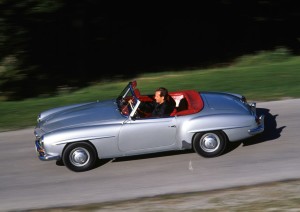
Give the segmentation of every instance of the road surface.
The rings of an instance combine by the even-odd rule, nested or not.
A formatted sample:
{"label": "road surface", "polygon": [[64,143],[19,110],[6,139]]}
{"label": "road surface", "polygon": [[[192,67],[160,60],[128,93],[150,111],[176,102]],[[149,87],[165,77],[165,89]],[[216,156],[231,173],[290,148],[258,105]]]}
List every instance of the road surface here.
{"label": "road surface", "polygon": [[216,158],[202,158],[192,151],[171,152],[134,157],[122,158],[104,161],[96,168],[87,172],[79,173],[72,172],[65,167],[57,164],[53,161],[41,161],[37,158],[34,147],[33,127],[28,129],[0,133],[0,211],[7,211],[66,206],[129,199],[140,197],[149,197],[157,195],[198,191],[203,191],[263,183],[288,179],[300,179],[300,98],[287,100],[257,103],[258,110],[266,115],[266,131],[261,135],[233,146],[226,154]]}

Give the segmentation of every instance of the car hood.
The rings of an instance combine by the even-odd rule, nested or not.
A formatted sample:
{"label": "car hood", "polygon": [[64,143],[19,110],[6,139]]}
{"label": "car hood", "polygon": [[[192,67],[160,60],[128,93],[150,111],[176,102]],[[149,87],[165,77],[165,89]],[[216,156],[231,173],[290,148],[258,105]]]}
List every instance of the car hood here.
{"label": "car hood", "polygon": [[[49,132],[60,129],[67,128],[71,128],[88,126],[95,125],[103,124],[107,122],[117,121],[123,117],[118,110],[116,105],[114,101],[110,100],[111,101],[96,102],[81,104],[72,105],[65,108],[60,109],[56,109],[56,111],[48,115],[43,117],[43,113],[40,114],[43,118],[39,123],[37,127],[41,129],[44,132]],[[45,114],[49,113],[48,111],[44,111]]]}

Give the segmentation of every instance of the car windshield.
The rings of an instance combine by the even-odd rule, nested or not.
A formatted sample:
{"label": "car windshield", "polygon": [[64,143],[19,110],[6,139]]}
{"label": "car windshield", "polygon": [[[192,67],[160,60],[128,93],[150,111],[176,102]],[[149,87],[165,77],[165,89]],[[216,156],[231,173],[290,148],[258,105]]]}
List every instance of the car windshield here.
{"label": "car windshield", "polygon": [[[133,90],[136,85],[136,83],[134,82],[129,82],[128,85],[127,85],[116,99],[117,104],[119,109],[123,115],[129,115],[132,110],[134,107],[137,101],[137,99],[134,93],[134,90]],[[128,101],[131,100],[133,101]]]}

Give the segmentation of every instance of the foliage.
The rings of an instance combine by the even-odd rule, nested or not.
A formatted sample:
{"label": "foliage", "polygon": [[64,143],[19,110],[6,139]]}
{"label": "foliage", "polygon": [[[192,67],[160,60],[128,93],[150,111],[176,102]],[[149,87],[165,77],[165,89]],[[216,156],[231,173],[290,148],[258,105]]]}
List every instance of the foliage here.
{"label": "foliage", "polygon": [[[266,101],[277,100],[285,98],[300,98],[300,57],[292,57],[283,62],[244,67],[227,67],[212,69],[186,70],[173,72],[147,73],[134,78],[138,81],[138,86],[142,94],[152,94],[155,89],[160,86],[168,87],[169,91],[174,91],[182,89],[194,89],[200,91],[222,91],[241,94],[247,97],[248,101]],[[36,117],[41,111],[60,106],[77,103],[115,98],[128,82],[121,79],[116,79],[109,81],[102,81],[90,86],[74,91],[62,87],[60,94],[48,98],[46,94],[43,98],[35,98],[18,101],[10,101],[0,100],[0,130],[8,130],[34,126],[36,123]]]}
{"label": "foliage", "polygon": [[[42,52],[36,49],[37,46],[42,46],[43,44],[38,42],[45,38],[47,31],[43,30],[48,25],[55,22],[55,17],[53,16],[61,7],[60,1],[47,0],[43,1],[33,0],[20,1],[14,0],[1,0],[0,5],[1,12],[0,23],[0,87],[2,94],[8,98],[17,99],[38,94],[39,90],[35,89],[33,85],[38,83],[42,85],[47,80],[41,80],[46,73],[41,72],[41,63],[37,62],[41,58],[36,58],[42,56]],[[48,43],[44,39],[43,43]]]}
{"label": "foliage", "polygon": [[281,62],[285,61],[291,58],[291,51],[285,47],[279,47],[272,51],[261,51],[255,54],[242,56],[242,57],[237,58],[234,63],[234,66],[240,67],[249,66],[253,66]]}
{"label": "foliage", "polygon": [[279,51],[273,55],[262,55],[255,59],[247,57],[241,60],[239,66],[247,66],[256,62],[281,61],[285,54],[292,53],[297,54],[300,50],[297,31],[294,26],[298,25],[300,13],[296,10],[296,3],[281,1],[248,1],[241,4],[237,1],[219,1],[215,0],[202,2],[200,12],[198,6],[180,4],[179,9],[153,5],[147,5],[147,9],[138,5],[130,6],[129,2],[119,2],[111,5],[98,0],[73,1],[61,0],[0,0],[0,85],[1,95],[10,100],[19,100],[39,96],[46,93],[51,96],[56,95],[61,87],[76,89],[81,89],[93,82],[117,77],[124,79],[135,77],[140,73],[159,72],[163,70],[179,71],[191,67],[195,69],[223,64],[227,64],[239,56],[260,51],[273,49],[280,44],[292,52]]}

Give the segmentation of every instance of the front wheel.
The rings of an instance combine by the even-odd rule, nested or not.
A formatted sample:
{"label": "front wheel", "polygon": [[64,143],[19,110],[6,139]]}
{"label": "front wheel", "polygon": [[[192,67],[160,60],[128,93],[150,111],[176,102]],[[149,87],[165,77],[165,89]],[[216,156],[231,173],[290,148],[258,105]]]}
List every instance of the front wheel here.
{"label": "front wheel", "polygon": [[200,133],[196,134],[193,141],[193,146],[195,151],[201,156],[209,158],[210,157],[215,157],[220,155],[225,151],[227,144],[227,138],[222,131],[213,131],[212,132],[208,132]]}
{"label": "front wheel", "polygon": [[67,168],[68,168],[73,171],[77,172],[81,172],[89,170],[93,168],[96,162],[97,155],[96,152],[91,144],[84,142],[80,142],[78,143],[73,143],[67,146],[63,154],[63,162]]}

